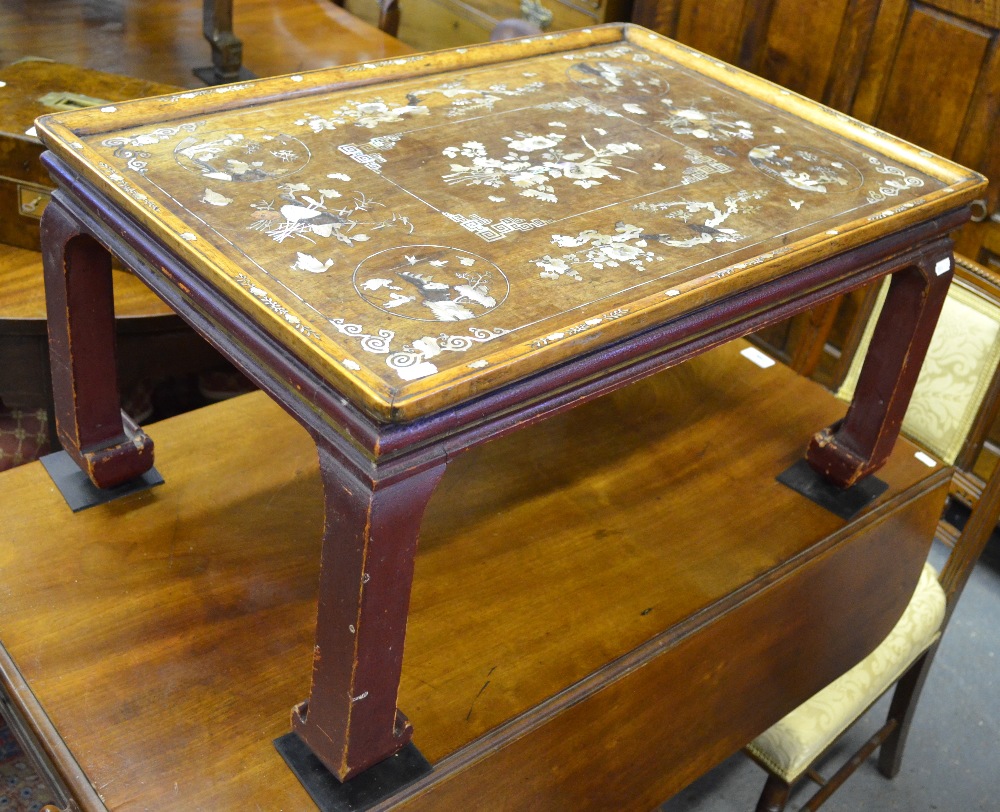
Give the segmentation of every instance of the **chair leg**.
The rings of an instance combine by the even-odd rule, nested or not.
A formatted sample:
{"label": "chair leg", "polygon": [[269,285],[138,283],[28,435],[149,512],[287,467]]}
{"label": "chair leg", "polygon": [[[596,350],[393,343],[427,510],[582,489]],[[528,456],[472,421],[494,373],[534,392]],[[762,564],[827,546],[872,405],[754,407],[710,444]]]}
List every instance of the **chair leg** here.
{"label": "chair leg", "polygon": [[769,775],[754,812],[782,812],[788,800],[791,788],[789,784],[774,775]]}
{"label": "chair leg", "polygon": [[892,779],[898,774],[909,730],[918,701],[937,648],[937,643],[915,661],[898,682],[893,694],[888,717],[897,721],[896,727],[880,748],[878,763],[878,770],[887,778]]}

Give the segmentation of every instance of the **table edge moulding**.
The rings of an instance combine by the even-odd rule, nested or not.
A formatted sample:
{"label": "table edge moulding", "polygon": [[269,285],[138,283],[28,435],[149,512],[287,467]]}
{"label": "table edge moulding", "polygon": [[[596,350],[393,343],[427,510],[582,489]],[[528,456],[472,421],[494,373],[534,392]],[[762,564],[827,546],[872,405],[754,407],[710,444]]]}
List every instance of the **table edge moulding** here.
{"label": "table edge moulding", "polygon": [[[37,128],[50,151],[44,161],[58,187],[42,223],[51,348],[59,436],[67,452],[101,489],[140,477],[152,464],[152,441],[119,411],[115,372],[110,255],[115,254],[186,320],[308,429],[319,450],[326,509],[312,692],[292,713],[293,730],[340,780],[348,780],[403,749],[413,730],[396,705],[416,544],[424,507],[455,454],[613,390],[882,276],[893,275],[889,295],[854,400],[843,420],[815,435],[806,454],[814,470],[843,489],[873,472],[888,458],[952,274],[950,231],[968,219],[967,205],[983,189],[983,177],[781,88],[634,25],[613,25],[257,81],[39,119]],[[934,189],[761,254],[634,299],[621,318],[594,319],[583,331],[565,313],[538,320],[537,332],[488,354],[477,364],[458,363],[391,386],[355,361],[347,362],[291,301],[259,296],[230,257],[190,231],[192,226],[126,178],[93,146],[94,140],[131,128],[241,110],[251,99],[254,109],[421,77],[494,66],[617,44],[662,58],[930,177]]]}

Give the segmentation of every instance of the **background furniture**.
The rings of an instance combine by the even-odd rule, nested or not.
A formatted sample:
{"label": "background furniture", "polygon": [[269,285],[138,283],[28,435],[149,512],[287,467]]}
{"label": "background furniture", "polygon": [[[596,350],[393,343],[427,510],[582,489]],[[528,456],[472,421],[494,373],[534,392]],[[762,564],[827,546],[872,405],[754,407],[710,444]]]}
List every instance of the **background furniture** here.
{"label": "background furniture", "polygon": [[[1000,5],[969,0],[879,0],[875,2],[830,2],[811,7],[807,15],[795,0],[635,0],[632,20],[749,70],[986,174],[992,182],[973,215],[980,222],[964,226],[958,237],[958,252],[987,265],[1000,263],[1000,224],[996,220],[1000,195],[1000,153],[995,138],[1000,129],[1000,107],[995,103],[1000,82]],[[846,372],[871,305],[870,294],[860,292],[849,297],[836,309],[825,308],[782,324],[761,334],[769,350],[799,370],[836,389]]]}
{"label": "background furniture", "polygon": [[[952,487],[952,495],[967,508],[974,505],[996,465],[996,454],[988,445],[989,432],[995,424],[1000,406],[1000,369],[1000,274],[959,256],[956,261],[956,272],[903,423],[903,431],[913,440],[947,463],[956,466]],[[882,288],[864,332],[857,353],[837,396],[850,402],[885,293]],[[944,520],[939,528],[939,536],[950,543],[956,542],[958,530]]]}
{"label": "background furniture", "polygon": [[[888,778],[895,778],[901,766],[902,756],[919,697],[939,643],[970,574],[1000,519],[1000,472],[993,473],[962,530],[959,534],[940,575],[927,563],[916,590],[899,623],[873,653],[754,740],[746,751],[770,773],[756,812],[782,812],[792,785],[805,776],[821,783],[821,789],[800,809],[817,810],[873,751],[879,749],[878,769]],[[818,778],[811,767],[856,720],[892,685],[896,686],[886,722],[828,781]],[[981,377],[991,379],[996,373],[997,366],[996,338],[986,343],[991,351]],[[928,360],[935,361],[934,343]],[[946,337],[936,341],[939,352]],[[947,396],[939,389],[933,394]]]}
{"label": "background furniture", "polygon": [[[123,0],[119,2],[68,0],[48,0],[44,3],[20,2],[6,3],[0,19],[0,62],[5,64],[25,55],[46,57],[68,63],[185,87],[203,87],[191,70],[206,63],[208,49],[202,36],[203,8],[199,0]],[[243,64],[257,76],[269,76],[411,53],[413,49],[326,0],[233,0],[233,24],[243,43]]]}
{"label": "background furniture", "polygon": [[[229,83],[251,78],[255,75],[243,67],[243,42],[235,35],[233,19],[234,0],[203,0],[203,34],[211,47],[212,67],[195,69],[195,73],[204,84],[215,85]],[[399,23],[399,0],[377,0],[378,11],[375,21],[376,28],[392,37],[397,34]],[[341,0],[335,4],[342,7],[345,3]]]}
{"label": "background furniture", "polygon": [[[551,32],[628,19],[632,0],[402,0],[400,26],[396,33],[402,41],[420,51],[457,47],[487,41],[500,23],[516,17],[542,31]],[[379,3],[375,0],[346,0],[342,5],[354,14],[374,25],[379,17]]]}

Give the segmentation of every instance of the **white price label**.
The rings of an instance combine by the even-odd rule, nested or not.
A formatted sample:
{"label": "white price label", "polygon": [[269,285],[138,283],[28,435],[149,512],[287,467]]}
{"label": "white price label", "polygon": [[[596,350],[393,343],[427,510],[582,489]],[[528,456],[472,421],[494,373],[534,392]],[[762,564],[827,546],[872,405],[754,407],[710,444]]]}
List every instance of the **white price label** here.
{"label": "white price label", "polygon": [[775,365],[776,361],[761,351],[754,347],[747,347],[741,351],[741,355],[749,360],[760,368],[765,369]]}

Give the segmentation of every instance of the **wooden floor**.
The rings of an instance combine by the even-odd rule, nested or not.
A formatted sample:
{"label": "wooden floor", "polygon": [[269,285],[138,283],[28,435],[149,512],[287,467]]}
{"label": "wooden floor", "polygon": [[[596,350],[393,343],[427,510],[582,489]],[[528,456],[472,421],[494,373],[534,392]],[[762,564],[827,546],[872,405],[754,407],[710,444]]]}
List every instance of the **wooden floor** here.
{"label": "wooden floor", "polygon": [[[6,64],[29,55],[185,87],[201,87],[191,70],[211,64],[210,49],[201,32],[202,0],[4,0],[0,9],[0,64]],[[244,65],[259,76],[277,75],[410,53],[411,49],[326,0],[234,0],[234,32],[244,41]]]}

